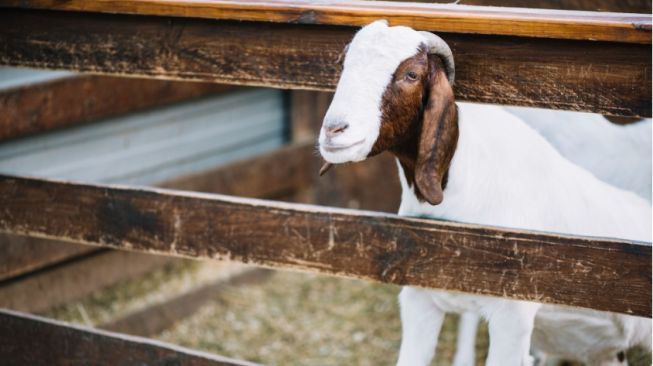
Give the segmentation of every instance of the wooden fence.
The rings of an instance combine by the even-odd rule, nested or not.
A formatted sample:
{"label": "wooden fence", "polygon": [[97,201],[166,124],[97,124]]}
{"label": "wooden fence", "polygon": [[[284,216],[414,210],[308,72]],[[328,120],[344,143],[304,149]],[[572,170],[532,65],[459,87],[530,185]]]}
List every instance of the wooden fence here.
{"label": "wooden fence", "polygon": [[[438,33],[451,45],[457,60],[457,98],[464,100],[595,112],[620,116],[651,116],[651,17],[647,14],[609,13],[367,1],[312,2],[297,0],[245,1],[97,1],[11,0],[0,3],[0,64],[71,70],[105,74],[300,89],[333,90],[340,71],[335,60],[357,27],[378,18]],[[578,237],[400,217],[393,215],[162,189],[83,184],[24,177],[0,176],[0,232],[112,248],[194,258],[227,259],[276,268],[289,268],[397,284],[404,284],[576,306],[651,317],[651,243]],[[148,341],[70,326],[9,311],[0,313],[1,336],[15,340],[0,344],[0,352],[8,361],[40,363],[47,353],[49,362],[67,359],[88,359],[99,364],[119,364],[128,358],[184,360],[190,364],[239,365],[248,363],[197,354]],[[260,191],[270,188],[270,182],[295,185],[299,179],[309,181],[317,168],[309,161],[310,143],[301,143],[260,161],[273,178],[264,182],[252,178],[251,168],[224,179],[234,185],[230,193],[241,196],[243,187],[257,186]],[[67,123],[38,118],[42,123],[26,127],[0,121],[7,138]],[[61,350],[54,335],[85,340],[88,347]],[[24,348],[33,337],[51,339],[35,348]],[[94,359],[104,349],[116,347],[111,359]],[[175,188],[193,188],[202,182],[195,179],[189,187],[179,183]]]}

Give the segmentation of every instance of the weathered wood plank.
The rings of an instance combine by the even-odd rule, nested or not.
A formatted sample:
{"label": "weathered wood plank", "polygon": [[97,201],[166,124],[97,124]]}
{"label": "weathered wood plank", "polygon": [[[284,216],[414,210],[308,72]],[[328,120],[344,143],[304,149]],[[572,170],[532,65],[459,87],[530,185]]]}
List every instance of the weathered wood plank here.
{"label": "weathered wood plank", "polygon": [[248,269],[227,279],[222,279],[187,292],[164,302],[150,306],[100,326],[101,329],[141,336],[153,336],[169,328],[176,323],[193,314],[210,301],[217,298],[225,289],[234,286],[244,286],[258,283],[270,277],[272,271],[261,269]]}
{"label": "weathered wood plank", "polygon": [[231,1],[227,0],[130,0],[117,2],[112,0],[69,0],[64,2],[56,0],[7,0],[2,5],[15,7],[56,10],[66,10],[164,16],[191,17],[215,19],[334,25],[360,26],[382,18],[394,25],[404,25],[431,31],[552,38],[628,42],[647,44],[651,43],[651,17],[644,14],[615,14],[609,13],[557,11],[536,9],[479,7],[450,4],[429,4],[347,0],[342,1],[278,0]]}
{"label": "weathered wood plank", "polygon": [[57,365],[61,366],[84,365],[109,366],[144,365],[226,366],[255,366],[255,364],[197,351],[149,339],[98,330],[8,310],[0,310],[0,351],[0,355],[3,365],[14,366],[22,365],[43,366]]}
{"label": "weathered wood plank", "polygon": [[[314,148],[311,141],[283,148],[271,153],[242,160],[202,172],[180,177],[156,184],[160,187],[202,192],[227,194],[248,197],[276,199],[285,197],[298,191],[308,188],[316,180],[319,162],[313,153]],[[72,245],[51,240],[0,234],[0,281],[30,272],[61,261],[76,255],[88,253],[97,249],[86,246]],[[351,197],[350,193],[341,197]]]}
{"label": "weathered wood plank", "polygon": [[155,107],[229,90],[228,86],[205,83],[177,82],[157,80],[85,75],[60,78],[42,83],[32,84],[10,89],[0,90],[0,141],[15,138],[118,115],[142,109]]}
{"label": "weathered wood plank", "polygon": [[[513,7],[534,8],[568,10],[595,11],[612,12],[641,13],[651,13],[651,0],[458,0],[457,4],[464,5],[491,6]],[[451,0],[418,0],[415,2],[438,3],[451,3]],[[394,1],[407,1],[405,0],[391,0]]]}
{"label": "weathered wood plank", "polygon": [[[133,76],[209,81],[223,83],[298,89],[333,90],[341,70],[336,61],[344,46],[353,36],[355,28],[336,26],[238,22],[197,19],[4,9],[0,14],[0,64],[72,70]],[[611,115],[651,116],[651,45],[610,42],[561,40],[447,33],[441,35],[453,48],[457,64],[456,96],[461,100],[587,111]]]}
{"label": "weathered wood plank", "polygon": [[267,266],[312,271],[405,285],[412,285],[554,303],[647,316],[651,316],[651,246],[619,240],[574,237],[401,217],[391,215],[177,191],[87,185],[2,176],[0,183],[0,231],[102,246],[197,258],[228,259]]}
{"label": "weathered wood plank", "polygon": [[29,312],[40,312],[79,298],[93,291],[148,272],[160,267],[172,260],[168,257],[118,251],[109,251],[103,250],[73,261],[69,261],[64,265],[60,265],[15,281],[11,281],[0,286],[0,308],[9,308]]}

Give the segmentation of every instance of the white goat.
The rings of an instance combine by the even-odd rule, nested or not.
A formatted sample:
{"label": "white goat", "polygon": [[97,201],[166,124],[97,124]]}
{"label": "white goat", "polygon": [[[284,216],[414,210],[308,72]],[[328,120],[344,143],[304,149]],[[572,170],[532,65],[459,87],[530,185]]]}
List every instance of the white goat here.
{"label": "white goat", "polygon": [[[344,69],[331,105],[325,117],[319,140],[321,154],[328,163],[342,163],[362,160],[388,149],[397,157],[403,191],[399,214],[410,216],[426,216],[473,223],[600,236],[619,237],[651,241],[651,211],[649,203],[629,192],[622,191],[600,181],[585,170],[567,161],[537,133],[519,119],[501,108],[468,104],[455,105],[451,85],[454,75],[453,58],[448,46],[435,35],[402,27],[389,27],[385,21],[377,21],[361,29],[351,42],[344,60]],[[434,355],[435,346],[445,312],[475,312],[489,319],[490,345],[486,366],[520,366],[532,364],[529,349],[535,314],[541,305],[535,303],[405,287],[400,295],[403,336],[398,365],[407,366],[427,365]]]}
{"label": "white goat", "polygon": [[[603,181],[619,188],[633,192],[651,201],[651,119],[620,127],[597,114],[519,107],[503,107],[509,112],[517,116],[541,134],[566,158],[586,169]],[[556,358],[580,361],[591,366],[628,365],[624,355],[624,349],[637,345],[651,352],[651,327],[648,319],[612,315],[581,309],[572,309],[549,305],[545,305],[537,312],[532,342],[542,364],[546,363],[547,356],[554,356],[551,363],[556,364]],[[479,316],[471,312],[460,315],[457,343],[453,366],[470,366],[475,364],[475,346]]]}

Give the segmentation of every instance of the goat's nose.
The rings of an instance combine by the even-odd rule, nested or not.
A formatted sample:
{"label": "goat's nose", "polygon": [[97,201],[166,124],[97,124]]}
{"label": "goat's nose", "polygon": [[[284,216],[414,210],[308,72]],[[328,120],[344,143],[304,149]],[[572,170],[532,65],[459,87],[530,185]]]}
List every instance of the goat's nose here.
{"label": "goat's nose", "polygon": [[325,126],[325,133],[328,138],[332,138],[340,134],[346,130],[349,126],[349,124],[345,122],[340,122],[333,124],[329,124]]}

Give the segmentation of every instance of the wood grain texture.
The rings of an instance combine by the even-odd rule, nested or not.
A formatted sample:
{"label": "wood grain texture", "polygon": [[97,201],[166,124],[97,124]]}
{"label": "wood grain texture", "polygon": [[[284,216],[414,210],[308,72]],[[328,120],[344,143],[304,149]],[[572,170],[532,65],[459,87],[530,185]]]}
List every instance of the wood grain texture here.
{"label": "wood grain texture", "polygon": [[56,79],[42,83],[32,84],[10,89],[0,90],[0,141],[29,135],[118,115],[142,109],[156,107],[229,90],[230,87],[207,83],[175,82],[170,81],[102,76],[82,75]]}
{"label": "wood grain texture", "polygon": [[[263,155],[241,160],[206,171],[180,177],[157,184],[159,187],[260,198],[281,199],[311,186],[317,177],[319,162],[313,153],[313,143],[305,142]],[[78,255],[86,254],[98,249],[86,246],[74,245],[53,240],[0,234],[0,280],[4,280],[38,270]],[[102,282],[91,286],[81,286],[89,291],[112,282]],[[346,192],[340,189],[341,197],[351,199],[353,192],[345,188]],[[43,273],[38,278],[48,278],[48,274]],[[86,285],[93,285],[90,279]],[[371,197],[370,202],[375,201]]]}
{"label": "wood grain texture", "polygon": [[[222,83],[296,89],[333,90],[338,80],[340,69],[336,61],[344,46],[355,33],[354,27],[219,21],[198,19],[17,10],[5,8],[0,14],[0,64],[185,80],[208,81]],[[459,100],[519,105],[594,112],[608,115],[651,116],[651,45],[610,42],[560,40],[447,33],[441,34],[453,49],[457,66],[456,95]]]}
{"label": "wood grain texture", "polygon": [[[460,0],[456,3],[463,5],[492,6],[513,7],[570,10],[613,12],[642,13],[646,14],[651,13],[651,0]],[[436,3],[451,3],[451,0],[418,0],[415,2]],[[407,0],[391,0],[404,2]]]}
{"label": "wood grain texture", "polygon": [[49,366],[54,365],[63,366],[84,365],[107,366],[156,365],[215,366],[255,366],[255,364],[197,351],[149,339],[98,330],[8,310],[0,310],[0,351],[0,355],[3,365],[12,366],[24,365],[39,366]]}
{"label": "wood grain texture", "polygon": [[311,271],[404,285],[410,285],[584,307],[651,317],[651,247],[642,243],[519,231],[431,220],[404,218],[393,215],[177,191],[88,185],[3,176],[0,181],[0,231],[107,247],[197,258],[227,259],[271,267]]}
{"label": "wood grain texture", "polygon": [[221,0],[66,0],[10,0],[2,2],[4,6],[39,9],[97,12],[235,20],[330,25],[361,26],[381,18],[386,19],[393,25],[403,25],[429,31],[567,39],[611,41],[651,44],[651,17],[646,14],[621,14],[516,8],[481,7],[451,4],[430,4],[348,0],[341,1],[279,0],[255,0],[243,1]]}

